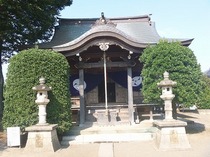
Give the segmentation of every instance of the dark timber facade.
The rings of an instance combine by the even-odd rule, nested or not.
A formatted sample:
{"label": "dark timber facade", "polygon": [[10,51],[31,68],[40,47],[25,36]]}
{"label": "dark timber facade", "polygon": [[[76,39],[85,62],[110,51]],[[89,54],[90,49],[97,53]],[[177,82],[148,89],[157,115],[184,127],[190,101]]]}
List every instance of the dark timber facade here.
{"label": "dark timber facade", "polygon": [[[49,43],[40,44],[39,48],[50,48],[63,54],[69,62],[71,75],[71,93],[72,99],[79,100],[80,119],[78,123],[83,124],[87,121],[100,121],[104,115],[110,114],[111,119],[119,114],[120,111],[127,110],[127,121],[132,124],[135,120],[135,110],[134,106],[141,104],[143,99],[140,91],[141,85],[141,71],[143,66],[139,59],[140,56],[145,48],[149,45],[156,45],[161,38],[158,34],[155,28],[154,22],[150,21],[150,16],[147,15],[135,17],[117,18],[106,19],[102,13],[101,18],[82,19],[59,19],[59,25],[56,27],[54,36]],[[177,39],[184,45],[188,46],[191,43],[192,39]],[[93,116],[97,112],[97,116],[91,118],[88,114]],[[173,42],[175,39],[166,39]]]}

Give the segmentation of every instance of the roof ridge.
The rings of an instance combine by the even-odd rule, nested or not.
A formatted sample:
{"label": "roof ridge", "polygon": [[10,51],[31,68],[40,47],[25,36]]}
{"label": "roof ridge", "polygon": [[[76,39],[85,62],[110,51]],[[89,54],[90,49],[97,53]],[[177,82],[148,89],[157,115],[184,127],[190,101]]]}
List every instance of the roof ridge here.
{"label": "roof ridge", "polygon": [[[149,14],[147,15],[132,16],[120,17],[115,17],[109,18],[107,19],[114,20],[121,20],[136,19],[149,18],[150,20],[150,16],[153,14]],[[87,20],[87,21],[91,20],[89,21],[96,20],[100,19],[100,17],[96,18],[98,17],[94,18],[66,18],[58,17],[59,20]]]}

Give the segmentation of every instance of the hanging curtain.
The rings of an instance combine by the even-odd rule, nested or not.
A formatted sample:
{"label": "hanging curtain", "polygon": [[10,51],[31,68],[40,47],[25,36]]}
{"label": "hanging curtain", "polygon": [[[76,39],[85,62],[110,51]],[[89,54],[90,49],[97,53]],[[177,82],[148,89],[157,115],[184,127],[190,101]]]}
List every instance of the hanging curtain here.
{"label": "hanging curtain", "polygon": [[[96,87],[103,81],[104,81],[104,77],[103,74],[95,74],[85,73],[84,76],[84,88],[86,93],[92,90]],[[114,81],[120,85],[125,88],[127,88],[127,71],[120,71],[118,72],[108,72],[108,77],[109,77]],[[79,75],[77,74],[70,76],[70,86],[71,96],[79,96]],[[132,80],[133,90],[136,91],[140,91],[142,87],[142,77],[140,76],[140,72],[136,71],[133,71],[132,74]]]}
{"label": "hanging curtain", "polygon": [[[121,71],[117,72],[109,72],[108,75],[111,79],[120,85],[125,88],[127,88],[127,71]],[[140,90],[142,87],[142,77],[140,76],[140,72],[136,71],[133,71],[132,74],[132,82],[133,90],[136,91],[140,91]]]}
{"label": "hanging curtain", "polygon": [[[100,84],[103,80],[103,74],[95,74],[85,73],[84,76],[84,88],[85,92],[88,92],[92,90]],[[70,78],[70,88],[71,96],[79,96],[79,75],[77,74],[73,75],[71,75]]]}

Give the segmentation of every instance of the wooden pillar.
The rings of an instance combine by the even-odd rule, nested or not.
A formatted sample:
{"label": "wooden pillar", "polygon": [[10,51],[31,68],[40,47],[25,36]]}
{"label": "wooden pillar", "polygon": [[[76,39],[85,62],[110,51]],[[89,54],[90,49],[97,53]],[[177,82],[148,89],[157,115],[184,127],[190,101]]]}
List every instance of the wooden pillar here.
{"label": "wooden pillar", "polygon": [[127,69],[127,79],[128,93],[128,104],[129,116],[129,120],[132,125],[134,122],[134,115],[133,100],[133,94],[132,79],[132,69],[133,68],[129,67]]}
{"label": "wooden pillar", "polygon": [[108,105],[107,92],[107,74],[106,61],[106,55],[105,50],[103,54],[104,62],[104,80],[105,94],[105,103],[106,115],[108,115]]}
{"label": "wooden pillar", "polygon": [[84,93],[84,69],[79,69],[79,87],[80,101],[80,125],[83,125],[85,121],[85,108]]}
{"label": "wooden pillar", "polygon": [[106,66],[107,66],[106,63],[106,55],[105,50],[106,52],[109,48],[109,43],[99,43],[99,47],[103,52],[104,66],[103,64],[104,68],[104,78],[105,92],[105,101],[106,115],[108,115],[108,110],[107,95],[107,80],[106,71],[107,73]]}

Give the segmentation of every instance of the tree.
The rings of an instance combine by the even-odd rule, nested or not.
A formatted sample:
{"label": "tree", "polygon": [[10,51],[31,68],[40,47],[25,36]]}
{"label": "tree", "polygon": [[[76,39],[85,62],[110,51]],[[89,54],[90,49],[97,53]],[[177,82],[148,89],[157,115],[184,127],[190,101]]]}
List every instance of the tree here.
{"label": "tree", "polygon": [[170,79],[177,82],[177,86],[173,90],[175,97],[172,104],[182,104],[188,107],[197,103],[198,103],[199,99],[198,97],[201,90],[201,76],[202,74],[200,69],[200,65],[198,65],[196,58],[192,51],[187,47],[181,46],[181,44],[177,42],[172,42],[170,43],[166,41],[161,41],[155,46],[150,46],[145,49],[140,59],[145,64],[142,71],[143,81],[143,86],[142,90],[145,102],[162,103],[161,98],[160,100],[161,89],[158,90],[157,83],[163,80],[163,75],[164,71],[168,71],[170,75]]}
{"label": "tree", "polygon": [[3,125],[5,130],[7,127],[16,126],[20,126],[23,131],[25,127],[36,124],[38,120],[38,106],[35,102],[36,96],[36,92],[32,90],[32,87],[39,85],[39,78],[43,76],[46,80],[46,85],[51,86],[53,90],[49,92],[49,96],[50,102],[47,106],[47,122],[51,124],[58,124],[58,130],[59,134],[69,130],[71,125],[70,102],[69,79],[69,65],[66,59],[62,54],[50,50],[32,49],[22,51],[10,59],[11,60],[8,69],[6,84],[5,99],[5,105],[3,117]]}
{"label": "tree", "polygon": [[208,75],[203,74],[201,79],[202,83],[201,85],[202,85],[201,89],[202,89],[200,94],[199,96],[200,100],[199,98],[200,101],[198,105],[198,108],[203,109],[210,109],[210,77],[209,79]]}
{"label": "tree", "polygon": [[[43,1],[31,0],[0,0],[0,50],[1,64],[7,61],[14,53],[14,52],[18,52],[18,48],[22,45],[29,44],[33,44],[38,41],[48,41],[51,36],[53,32],[53,28],[56,22],[56,15],[59,15],[60,10],[64,9],[65,6],[70,6],[73,0],[47,0]],[[2,65],[0,65],[0,119],[2,115],[3,105],[3,85],[4,81],[2,71]]]}

